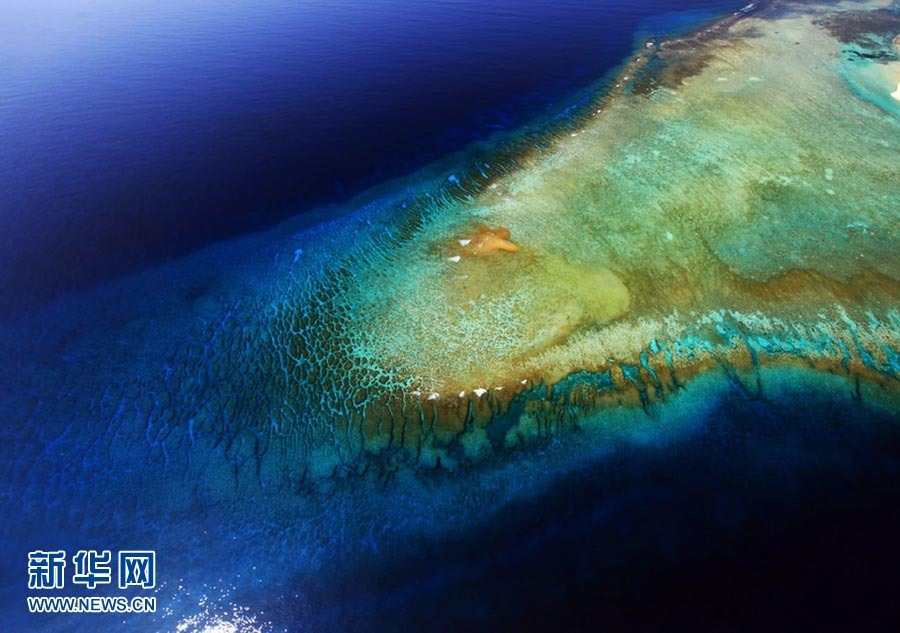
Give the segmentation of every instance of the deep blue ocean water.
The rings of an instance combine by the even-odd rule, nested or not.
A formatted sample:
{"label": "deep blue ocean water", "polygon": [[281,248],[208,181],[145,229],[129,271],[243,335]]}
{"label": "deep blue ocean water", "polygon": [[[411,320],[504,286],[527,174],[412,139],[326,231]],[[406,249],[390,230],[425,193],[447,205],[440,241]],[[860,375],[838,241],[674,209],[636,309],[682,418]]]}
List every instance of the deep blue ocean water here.
{"label": "deep blue ocean water", "polygon": [[[230,390],[246,387],[216,350],[262,345],[255,317],[281,275],[340,250],[336,245],[390,205],[360,211],[341,204],[363,188],[410,172],[473,141],[566,117],[578,98],[631,53],[636,39],[690,28],[740,4],[727,2],[434,1],[424,2],[67,2],[8,2],[0,26],[0,308],[26,315],[0,332],[0,631],[256,631],[238,625],[245,614],[268,631],[649,630],[823,630],[822,622],[847,630],[890,630],[900,524],[900,439],[895,412],[879,407],[877,389],[813,371],[770,368],[755,376],[759,390],[746,390],[728,369],[702,376],[649,414],[625,407],[603,413],[602,423],[455,473],[400,472],[391,480],[348,477],[320,490],[269,489],[238,474],[246,452],[224,448],[236,423],[256,421],[257,410],[230,411]],[[34,548],[155,548],[159,555],[159,613],[152,616],[29,616],[25,611],[25,553]],[[215,382],[213,407],[222,414],[211,431],[180,423],[185,408],[206,404],[177,398],[169,382]],[[31,306],[68,290],[75,294],[32,314]],[[297,215],[271,232],[241,235]],[[334,222],[297,231],[305,219]],[[395,192],[390,183],[375,198]]]}
{"label": "deep blue ocean water", "polygon": [[6,311],[188,252],[216,240],[263,227],[316,206],[341,201],[368,186],[405,173],[500,130],[510,130],[535,117],[564,109],[571,96],[602,77],[630,54],[636,37],[686,27],[740,5],[735,0],[438,0],[234,1],[207,3],[137,0],[14,0],[4,3],[0,32],[0,298]]}

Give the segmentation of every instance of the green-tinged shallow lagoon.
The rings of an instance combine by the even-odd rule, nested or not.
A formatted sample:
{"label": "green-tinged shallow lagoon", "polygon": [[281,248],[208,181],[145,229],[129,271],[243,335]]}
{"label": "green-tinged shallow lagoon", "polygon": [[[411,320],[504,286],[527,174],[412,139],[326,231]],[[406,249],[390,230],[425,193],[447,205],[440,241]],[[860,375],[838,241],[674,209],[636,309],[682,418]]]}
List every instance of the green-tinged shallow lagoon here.
{"label": "green-tinged shallow lagoon", "polygon": [[[2,610],[23,630],[176,630],[180,631],[519,630],[803,629],[829,623],[865,631],[898,621],[888,594],[896,572],[900,458],[900,100],[900,7],[877,1],[760,4],[671,35],[638,40],[633,57],[586,92],[566,114],[494,136],[405,178],[386,183],[347,202],[66,297],[4,322],[0,334],[0,448],[3,562]],[[93,619],[19,614],[25,553],[33,548],[150,547],[158,551],[160,613]]]}

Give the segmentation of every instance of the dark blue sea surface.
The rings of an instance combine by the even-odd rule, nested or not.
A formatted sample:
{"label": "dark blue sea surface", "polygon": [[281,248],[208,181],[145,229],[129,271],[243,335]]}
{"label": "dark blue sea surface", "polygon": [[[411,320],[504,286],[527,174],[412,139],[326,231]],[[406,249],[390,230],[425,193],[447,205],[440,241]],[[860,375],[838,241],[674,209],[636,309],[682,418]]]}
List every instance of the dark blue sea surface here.
{"label": "dark blue sea surface", "polygon": [[[18,0],[4,4],[0,39],[0,631],[255,633],[262,631],[544,631],[823,630],[822,622],[848,630],[896,630],[895,565],[900,558],[900,427],[881,383],[815,369],[815,349],[757,338],[772,359],[787,346],[783,366],[731,367],[726,358],[657,401],[615,405],[589,413],[559,433],[547,428],[525,446],[500,450],[506,419],[498,415],[497,452],[474,459],[397,468],[387,449],[364,461],[334,462],[327,443],[306,445],[305,401],[287,387],[266,391],[286,370],[269,351],[281,326],[279,307],[297,300],[299,279],[353,274],[334,265],[350,244],[378,228],[396,229],[395,209],[446,177],[465,157],[566,125],[643,38],[684,31],[734,9],[741,2],[661,0],[602,2],[500,0],[239,2]],[[35,549],[154,549],[159,557],[156,614],[27,614],[27,553]],[[554,385],[557,395],[610,385],[611,374],[582,371]],[[523,390],[508,420],[547,400],[547,384]],[[92,592],[69,586],[65,595],[119,595],[115,586]],[[318,294],[291,307],[316,315]],[[341,433],[326,423],[308,437]]]}
{"label": "dark blue sea surface", "polygon": [[318,205],[341,201],[370,185],[406,173],[471,142],[566,107],[574,94],[600,79],[631,52],[635,38],[692,25],[738,6],[734,0],[531,0],[436,0],[343,0],[332,2],[259,1],[243,2],[14,0],[4,3],[0,31],[0,294],[4,312],[193,250],[209,242],[265,226]]}

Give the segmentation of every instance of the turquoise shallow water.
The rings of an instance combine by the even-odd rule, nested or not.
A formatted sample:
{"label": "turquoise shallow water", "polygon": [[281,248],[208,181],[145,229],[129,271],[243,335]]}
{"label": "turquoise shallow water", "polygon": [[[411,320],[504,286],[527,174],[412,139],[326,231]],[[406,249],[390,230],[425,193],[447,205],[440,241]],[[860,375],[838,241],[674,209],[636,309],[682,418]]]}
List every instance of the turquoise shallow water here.
{"label": "turquoise shallow water", "polygon": [[[804,627],[824,620],[871,629],[892,615],[883,590],[900,554],[895,549],[898,468],[896,311],[878,285],[868,293],[836,295],[851,307],[814,303],[812,321],[774,317],[763,310],[725,307],[695,314],[650,339],[610,325],[614,340],[638,338],[636,351],[553,379],[535,374],[518,390],[436,402],[412,394],[416,382],[373,358],[355,326],[370,316],[355,302],[447,266],[443,250],[418,269],[403,266],[405,252],[428,251],[418,237],[422,226],[450,226],[501,173],[529,172],[528,147],[536,145],[548,154],[581,129],[582,119],[566,128],[521,130],[492,140],[357,198],[351,204],[208,247],[187,257],[66,297],[2,325],[0,365],[3,476],[0,480],[2,531],[2,612],[13,627],[35,630],[197,630],[230,624],[241,630],[349,630],[589,628],[599,620],[614,628],[657,630],[667,625]],[[19,610],[25,588],[20,572],[25,551],[47,547],[154,547],[160,554],[157,616],[31,618]],[[808,213],[807,207],[784,207],[782,197],[805,204],[812,196],[787,176],[762,190],[769,209]],[[756,273],[772,267],[737,234],[726,254]],[[874,213],[872,239],[853,242],[877,253],[891,239]],[[401,389],[401,406],[365,409],[359,403]],[[842,185],[843,171],[828,174],[816,166],[817,187]],[[377,428],[338,423],[362,409]],[[786,289],[839,288],[825,276]],[[840,232],[825,224],[804,243]],[[552,273],[571,271],[571,262],[553,263]],[[834,268],[842,266],[849,252],[833,253]],[[875,167],[889,144],[869,153]],[[846,109],[871,114],[864,102]],[[785,582],[774,599],[770,587]]]}
{"label": "turquoise shallow water", "polygon": [[[890,95],[895,86],[887,73],[883,72],[883,65],[870,63],[871,56],[875,55],[889,63],[895,64],[900,63],[900,56],[895,52],[891,51],[890,43],[883,40],[875,39],[866,49],[855,46],[849,46],[845,52],[846,60],[844,71],[844,77],[853,90],[863,99],[876,104],[889,115],[900,116],[900,101]],[[877,46],[874,54],[871,49],[873,44]]]}

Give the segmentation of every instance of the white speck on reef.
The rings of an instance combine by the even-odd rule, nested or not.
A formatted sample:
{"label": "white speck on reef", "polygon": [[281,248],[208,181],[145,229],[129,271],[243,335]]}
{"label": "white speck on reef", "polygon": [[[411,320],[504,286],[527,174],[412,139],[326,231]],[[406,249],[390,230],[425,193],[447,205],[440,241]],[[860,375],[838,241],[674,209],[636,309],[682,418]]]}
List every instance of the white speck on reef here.
{"label": "white speck on reef", "polygon": [[667,240],[667,241],[671,241],[674,239],[674,235],[669,231],[666,231],[665,236]]}
{"label": "white speck on reef", "polygon": [[428,397],[427,399],[430,400],[436,400],[440,397],[438,392],[432,392]]}
{"label": "white speck on reef", "polygon": [[826,168],[825,171],[825,179],[828,181],[832,181],[834,176],[834,173],[832,168]]}
{"label": "white speck on reef", "polygon": [[458,240],[458,242],[460,245],[464,247],[468,245],[471,241],[470,239],[462,239]]}
{"label": "white speck on reef", "polygon": [[473,390],[476,395],[480,398],[481,397],[485,394],[487,390],[483,388],[477,388]]}
{"label": "white speck on reef", "polygon": [[461,257],[458,255],[450,257],[447,259],[452,262],[457,263],[461,260]]}

